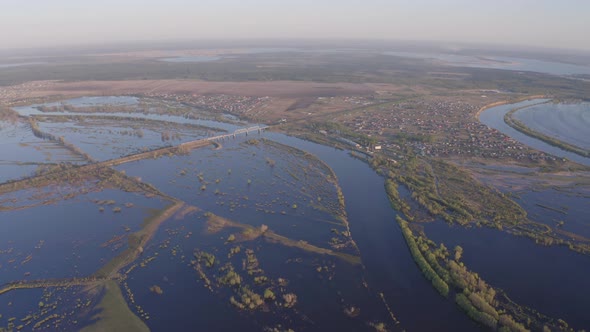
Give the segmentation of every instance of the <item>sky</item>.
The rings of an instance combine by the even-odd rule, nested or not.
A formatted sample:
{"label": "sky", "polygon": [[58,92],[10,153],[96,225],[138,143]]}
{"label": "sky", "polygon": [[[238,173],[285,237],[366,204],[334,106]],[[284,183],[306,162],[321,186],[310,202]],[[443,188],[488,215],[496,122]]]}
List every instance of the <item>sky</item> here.
{"label": "sky", "polygon": [[320,38],[437,41],[506,44],[590,50],[590,0],[306,0],[85,0],[0,0],[0,49],[107,43],[125,41],[225,39],[316,39]]}

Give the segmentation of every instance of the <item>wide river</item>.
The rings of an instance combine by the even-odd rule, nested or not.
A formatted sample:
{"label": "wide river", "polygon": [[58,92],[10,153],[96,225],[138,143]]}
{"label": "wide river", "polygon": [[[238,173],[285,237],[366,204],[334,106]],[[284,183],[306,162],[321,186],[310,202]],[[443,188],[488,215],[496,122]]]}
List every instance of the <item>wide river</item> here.
{"label": "wide river", "polygon": [[[506,124],[503,117],[509,112],[514,109],[537,105],[526,112],[524,117],[521,118],[527,126],[532,121],[527,121],[530,117],[529,112],[536,112],[535,109],[548,100],[544,99],[534,99],[512,104],[503,105],[487,109],[480,114],[479,119],[482,123],[501,132],[522,143],[533,148],[560,158],[566,158],[572,161],[585,165],[590,166],[590,158],[584,157],[549,144],[520,132]],[[561,115],[555,114],[551,116],[557,121],[562,121],[559,124],[551,125],[552,136],[566,137],[575,137],[577,141],[588,141],[588,135],[583,134],[588,132],[588,128],[583,126],[577,129],[573,129],[568,124],[576,121],[568,118],[571,116],[575,118],[581,116],[576,112],[560,112]],[[576,105],[568,105],[568,108],[572,108]],[[584,118],[586,122],[588,118],[586,114]],[[546,124],[549,120],[541,122]],[[522,111],[528,110],[528,108],[524,108]],[[549,112],[546,109],[542,112]],[[570,130],[572,133],[565,133]]]}
{"label": "wide river", "polygon": [[548,102],[548,103],[528,107],[517,111],[512,115],[517,119],[533,130],[558,139],[586,150],[590,150],[590,103],[569,104]]}
{"label": "wide river", "polygon": [[[476,325],[472,322],[455,306],[454,302],[443,298],[422,275],[413,260],[400,229],[395,220],[397,212],[392,209],[384,188],[384,179],[363,162],[350,156],[347,152],[279,134],[267,133],[268,138],[309,152],[319,157],[331,167],[338,177],[345,199],[352,235],[359,247],[363,262],[367,270],[368,284],[384,293],[385,297],[391,304],[393,310],[400,320],[403,327],[413,331],[442,330],[474,330]],[[422,319],[426,314],[429,319]]]}

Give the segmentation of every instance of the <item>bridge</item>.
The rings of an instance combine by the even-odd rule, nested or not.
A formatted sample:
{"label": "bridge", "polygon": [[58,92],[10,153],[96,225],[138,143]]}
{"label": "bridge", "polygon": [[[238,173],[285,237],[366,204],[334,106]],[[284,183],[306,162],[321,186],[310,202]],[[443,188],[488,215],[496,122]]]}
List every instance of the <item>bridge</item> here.
{"label": "bridge", "polygon": [[221,135],[206,138],[205,140],[211,141],[220,140],[227,138],[231,138],[231,137],[235,138],[237,135],[244,134],[248,135],[249,132],[255,132],[260,133],[264,130],[270,127],[264,125],[262,126],[254,126],[246,128],[238,129],[236,130],[232,133]]}
{"label": "bridge", "polygon": [[[263,125],[258,125],[245,128],[238,129],[231,133],[209,137],[179,144],[175,146],[170,146],[156,149],[96,163],[87,164],[77,167],[78,172],[90,171],[105,167],[112,167],[131,162],[147,159],[152,159],[169,154],[185,154],[192,150],[209,145],[214,141],[237,137],[239,135],[254,132],[260,133],[270,127]],[[61,174],[64,174],[70,170],[60,170],[43,174],[19,180],[7,182],[0,184],[0,194],[17,190],[29,186],[37,180],[50,179],[54,179]]]}
{"label": "bridge", "polygon": [[97,164],[101,166],[111,167],[127,163],[144,159],[153,158],[169,153],[185,153],[194,149],[209,145],[213,141],[222,140],[226,138],[236,138],[237,135],[244,134],[248,135],[249,132],[254,132],[261,133],[263,130],[268,128],[268,126],[251,126],[253,127],[243,128],[236,130],[232,133],[214,136],[183,143],[176,146],[166,147],[145,152],[131,155],[98,163]]}

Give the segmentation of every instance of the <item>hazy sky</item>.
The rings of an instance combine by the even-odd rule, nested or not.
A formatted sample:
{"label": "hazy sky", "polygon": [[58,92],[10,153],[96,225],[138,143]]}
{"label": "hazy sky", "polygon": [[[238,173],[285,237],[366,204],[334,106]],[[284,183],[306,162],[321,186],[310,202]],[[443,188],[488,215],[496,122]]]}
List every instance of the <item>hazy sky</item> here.
{"label": "hazy sky", "polygon": [[356,38],[418,40],[436,40],[466,42],[501,43],[567,48],[590,49],[590,0],[295,0],[69,0],[0,0],[0,48],[8,48],[136,40],[257,38]]}

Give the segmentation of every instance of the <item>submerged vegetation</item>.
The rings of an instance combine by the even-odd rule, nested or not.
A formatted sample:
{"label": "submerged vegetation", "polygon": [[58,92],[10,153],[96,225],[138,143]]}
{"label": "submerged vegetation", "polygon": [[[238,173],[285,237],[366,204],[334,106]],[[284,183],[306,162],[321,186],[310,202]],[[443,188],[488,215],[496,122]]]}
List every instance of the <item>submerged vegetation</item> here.
{"label": "submerged vegetation", "polygon": [[[590,240],[578,236],[572,237],[546,225],[529,219],[525,210],[507,195],[478,182],[467,172],[452,164],[441,160],[430,158],[421,158],[413,156],[399,163],[391,163],[375,155],[372,162],[374,167],[386,177],[385,188],[393,207],[402,212],[410,221],[428,221],[429,219],[412,212],[410,208],[412,201],[428,212],[431,217],[439,217],[450,223],[456,223],[463,226],[485,226],[507,232],[511,234],[530,238],[540,245],[563,245],[574,251],[584,254],[590,254]],[[411,201],[400,197],[397,189],[400,184],[408,188],[411,193]]]}
{"label": "submerged vegetation", "polygon": [[251,241],[261,237],[270,242],[280,244],[289,247],[294,247],[306,251],[318,254],[337,257],[352,264],[361,264],[360,257],[312,245],[302,240],[294,240],[277,234],[271,230],[265,224],[258,228],[247,224],[242,224],[213,214],[209,212],[204,215],[207,217],[207,230],[211,233],[217,233],[227,227],[232,228],[237,228],[242,230],[240,234],[236,235],[232,234],[235,242]]}
{"label": "submerged vegetation", "polygon": [[[205,287],[211,291],[229,293],[229,303],[239,310],[252,311],[261,310],[265,311],[294,307],[297,301],[297,296],[293,293],[285,293],[285,282],[283,278],[274,279],[270,278],[261,267],[254,250],[248,249],[244,251],[238,250],[234,247],[230,249],[227,261],[218,263],[214,255],[195,249],[195,259],[192,263],[199,275],[199,279],[203,282]],[[232,263],[236,255],[241,256],[243,262],[242,273],[236,269]],[[202,268],[203,263],[207,269]]]}
{"label": "submerged vegetation", "polygon": [[43,132],[40,128],[37,121],[34,117],[29,117],[29,124],[34,135],[39,138],[46,140],[50,140],[55,142],[59,144],[69,150],[76,155],[78,155],[88,162],[97,162],[92,156],[85,152],[84,152],[78,147],[71,143],[65,141],[64,137],[59,137],[47,132]]}
{"label": "submerged vegetation", "polygon": [[[235,222],[207,213],[208,227],[211,232],[222,232],[227,226],[238,230],[234,233],[224,235],[222,240],[227,249],[221,255],[215,251],[194,250],[194,259],[190,265],[205,288],[215,292],[221,292],[235,308],[246,311],[273,312],[277,317],[304,316],[297,311],[300,295],[289,288],[286,276],[272,275],[262,269],[255,244],[261,239],[270,246],[280,245],[296,249],[305,257],[340,260],[346,265],[357,268],[361,262],[359,256],[341,251],[353,248],[344,209],[344,199],[334,173],[316,158],[298,150],[289,148],[289,156],[294,160],[302,157],[301,162],[288,166],[293,175],[280,178],[301,193],[288,202],[284,209],[294,205],[296,211],[288,213],[304,214],[308,211],[328,212],[333,219],[320,221],[332,224],[326,227],[326,238],[330,240],[330,247],[325,248],[297,239],[293,239],[276,233],[265,224],[254,226]],[[117,252],[114,258],[103,261],[100,268],[86,281],[76,280],[67,280],[68,285],[91,285],[93,290],[87,297],[103,301],[90,304],[94,321],[84,328],[89,331],[112,330],[120,326],[130,331],[140,331],[148,329],[145,324],[152,316],[142,309],[133,292],[133,285],[128,276],[145,268],[158,257],[149,242],[162,223],[174,215],[181,219],[199,209],[186,206],[183,202],[162,192],[139,178],[133,177],[112,168],[110,164],[99,163],[81,166],[61,164],[45,170],[35,177],[0,185],[0,191],[10,192],[32,186],[40,188],[55,184],[85,184],[89,190],[99,190],[103,188],[114,188],[145,195],[149,197],[156,196],[170,202],[169,206],[146,219],[139,230],[133,231],[128,227],[124,227],[125,233],[113,237],[102,244],[104,248],[111,248]],[[93,200],[103,215],[126,214],[128,209],[137,205],[106,198]],[[143,289],[153,297],[164,299],[172,293],[167,285],[155,280]],[[262,158],[263,162],[278,175],[286,173],[282,160]],[[333,280],[335,263],[322,263],[323,270],[317,274]],[[205,175],[201,172],[195,177],[200,180],[196,186],[216,186],[226,181],[218,177],[214,184],[205,180]],[[44,287],[51,284],[30,283],[17,285],[6,292],[20,289]],[[271,146],[270,141],[262,140],[252,148],[287,149],[282,145]],[[171,247],[170,251],[179,257],[185,257],[177,246]],[[192,173],[188,169],[180,171],[180,176],[190,177]],[[216,188],[216,197],[223,198],[227,194]],[[103,308],[109,302],[117,312]],[[301,264],[300,258],[295,258],[291,264]],[[167,248],[170,243],[163,243],[158,248]],[[259,183],[258,178],[253,177],[253,185]],[[337,227],[335,232],[330,233],[330,227]],[[315,273],[315,267],[309,267]]]}

